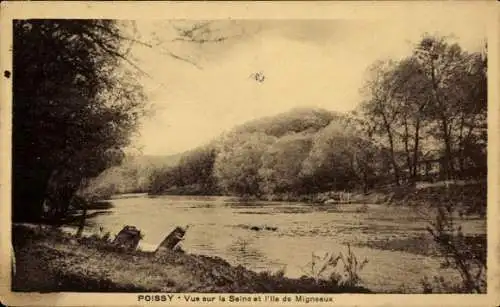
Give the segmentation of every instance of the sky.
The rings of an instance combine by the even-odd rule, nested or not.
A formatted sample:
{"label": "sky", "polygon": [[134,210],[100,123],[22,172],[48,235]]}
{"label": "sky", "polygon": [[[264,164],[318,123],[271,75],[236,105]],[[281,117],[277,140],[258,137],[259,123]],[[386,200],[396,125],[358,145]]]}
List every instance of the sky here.
{"label": "sky", "polygon": [[[252,119],[284,112],[297,107],[318,107],[334,111],[346,112],[355,108],[361,101],[360,90],[366,77],[366,70],[375,61],[383,59],[399,59],[409,55],[413,46],[424,33],[449,35],[465,49],[473,51],[481,49],[486,36],[486,26],[478,20],[467,21],[435,16],[406,21],[398,20],[248,20],[214,21],[210,23],[211,37],[228,37],[224,42],[198,44],[176,41],[177,33],[175,28],[188,27],[193,22],[149,21],[137,21],[135,31],[141,40],[156,42],[152,48],[136,45],[131,49],[135,60],[149,76],[141,79],[154,112],[142,121],[138,136],[134,138],[133,145],[147,155],[168,155],[182,152],[204,144],[237,125]],[[257,82],[251,75],[260,71],[265,77],[264,82]],[[171,54],[187,59],[191,63],[171,56]]]}

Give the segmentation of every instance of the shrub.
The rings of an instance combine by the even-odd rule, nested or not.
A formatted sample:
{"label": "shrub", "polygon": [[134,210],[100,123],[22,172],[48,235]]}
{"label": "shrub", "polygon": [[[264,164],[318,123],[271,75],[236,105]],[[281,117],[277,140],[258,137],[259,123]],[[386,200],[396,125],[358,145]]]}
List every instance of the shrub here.
{"label": "shrub", "polygon": [[259,275],[263,278],[271,280],[278,280],[284,278],[285,274],[285,268],[284,268],[274,271],[267,270],[267,271],[260,272]]}
{"label": "shrub", "polygon": [[349,286],[355,286],[361,283],[361,279],[359,273],[369,261],[366,258],[360,262],[352,251],[349,244],[347,246],[348,248],[347,255],[340,253],[340,259],[342,260],[344,272],[347,274],[346,278],[343,282],[344,285]]}
{"label": "shrub", "polygon": [[437,243],[440,253],[444,258],[442,265],[443,268],[453,268],[460,274],[461,280],[460,284],[456,285],[445,282],[441,277],[434,277],[434,283],[430,283],[428,280],[422,281],[425,292],[453,291],[463,293],[485,293],[486,289],[486,236],[465,236],[462,231],[461,226],[455,224],[455,206],[449,201],[446,205],[437,208],[437,212],[436,219],[428,229],[434,240]]}
{"label": "shrub", "polygon": [[[326,253],[322,258],[313,252],[311,261],[303,269],[303,272],[307,275],[304,277],[313,278],[317,283],[327,281],[338,286],[349,287],[357,287],[362,281],[362,280],[359,274],[368,262],[367,258],[361,261],[360,262],[351,249],[349,243],[347,246],[347,253],[345,254],[341,252],[336,256],[332,253]],[[339,263],[342,263],[342,267],[338,268]]]}

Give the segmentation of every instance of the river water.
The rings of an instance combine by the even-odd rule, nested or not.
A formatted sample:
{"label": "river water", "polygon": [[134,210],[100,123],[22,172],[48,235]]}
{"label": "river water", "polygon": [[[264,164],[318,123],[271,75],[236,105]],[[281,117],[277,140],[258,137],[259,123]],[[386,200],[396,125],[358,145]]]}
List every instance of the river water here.
{"label": "river water", "polygon": [[283,269],[288,277],[299,277],[312,271],[311,264],[312,254],[322,255],[347,251],[347,244],[351,245],[354,253],[359,260],[367,258],[369,262],[360,273],[364,285],[375,291],[386,292],[398,292],[403,287],[410,292],[421,292],[421,279],[425,276],[431,277],[438,274],[440,259],[399,251],[383,250],[356,246],[361,243],[374,239],[390,240],[404,238],[426,233],[427,219],[410,209],[383,205],[369,205],[364,212],[360,212],[362,205],[344,205],[340,207],[284,202],[245,202],[225,197],[162,196],[152,197],[142,195],[138,197],[116,198],[112,200],[113,208],[106,214],[98,215],[90,220],[90,230],[95,232],[101,227],[113,234],[118,233],[124,225],[134,225],[146,234],[139,248],[146,250],[153,250],[175,226],[190,226],[181,247],[189,253],[221,257],[233,265],[241,265],[256,271],[275,271]]}

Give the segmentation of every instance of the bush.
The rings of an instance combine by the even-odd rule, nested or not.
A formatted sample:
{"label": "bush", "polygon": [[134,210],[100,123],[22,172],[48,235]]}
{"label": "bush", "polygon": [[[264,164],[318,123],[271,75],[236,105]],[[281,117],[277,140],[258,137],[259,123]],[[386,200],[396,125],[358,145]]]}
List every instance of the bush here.
{"label": "bush", "polygon": [[[360,261],[352,251],[349,244],[347,246],[347,255],[341,252],[336,256],[332,253],[327,253],[322,257],[315,255],[313,251],[311,261],[306,265],[307,269],[303,269],[306,278],[313,278],[318,283],[323,281],[327,281],[335,285],[346,287],[355,287],[361,284],[362,280],[359,274],[368,262],[367,259]],[[338,266],[341,261],[342,265],[339,270]]]}
{"label": "bush", "polygon": [[437,208],[436,220],[428,230],[437,244],[439,249],[440,254],[444,257],[443,268],[454,268],[460,275],[461,281],[458,285],[449,283],[438,277],[434,277],[434,281],[432,284],[427,280],[422,281],[425,292],[429,292],[451,291],[463,293],[485,293],[486,289],[486,236],[465,236],[462,231],[461,226],[455,224],[455,206],[451,201],[445,205]]}

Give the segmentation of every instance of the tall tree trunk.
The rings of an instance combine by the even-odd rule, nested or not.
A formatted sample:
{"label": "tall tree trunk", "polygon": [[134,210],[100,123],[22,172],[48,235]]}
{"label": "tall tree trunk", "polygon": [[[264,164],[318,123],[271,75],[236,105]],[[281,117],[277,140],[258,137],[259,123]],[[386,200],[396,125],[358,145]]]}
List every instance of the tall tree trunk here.
{"label": "tall tree trunk", "polygon": [[459,170],[460,176],[463,176],[465,172],[464,168],[465,156],[465,139],[463,135],[464,130],[465,118],[465,114],[462,114],[461,118],[460,119],[460,124],[458,141],[459,147],[459,153],[458,151],[459,157],[458,156],[459,162]]}
{"label": "tall tree trunk", "polygon": [[76,236],[79,237],[81,237],[84,229],[87,213],[87,207],[84,203],[83,206],[84,206],[82,212],[80,219],[79,225]]}
{"label": "tall tree trunk", "polygon": [[446,107],[440,97],[439,92],[435,69],[434,60],[431,60],[431,74],[433,90],[435,99],[439,109],[438,111],[440,115],[441,119],[441,128],[443,136],[442,136],[445,147],[445,152],[443,164],[444,170],[445,180],[448,180],[452,178],[453,169],[452,168],[452,158],[451,143],[448,124],[448,119],[445,110]]}
{"label": "tall tree trunk", "polygon": [[404,138],[403,136],[405,150],[408,173],[411,180],[412,175],[412,171],[413,167],[412,166],[411,155],[409,147],[409,133],[408,122],[406,116],[404,116],[404,122],[403,120],[404,128]]}
{"label": "tall tree trunk", "polygon": [[[471,125],[465,136],[462,138],[460,150],[460,162],[459,160],[460,173],[465,176],[470,176],[470,174],[466,174],[467,170],[466,169],[465,161],[468,156],[470,157],[470,153],[467,152],[467,145],[470,141],[474,127],[475,126]],[[464,127],[465,129],[465,125],[464,123]],[[475,159],[473,158],[473,160],[477,160]]]}
{"label": "tall tree trunk", "polygon": [[415,181],[417,180],[418,175],[419,155],[419,146],[420,144],[419,139],[420,137],[419,133],[420,127],[420,116],[418,116],[416,122],[414,139],[415,137],[413,152],[413,167],[412,176]]}
{"label": "tall tree trunk", "polygon": [[[78,188],[71,186],[63,186],[61,187],[56,187],[55,193],[57,193],[56,197],[57,205],[58,210],[55,223],[61,224],[65,221],[68,216],[68,212],[73,198]],[[62,183],[65,184],[67,183]]]}
{"label": "tall tree trunk", "polygon": [[394,146],[394,142],[392,133],[391,128],[389,124],[385,115],[386,114],[383,114],[384,126],[385,127],[389,142],[390,146],[390,150],[391,162],[393,167],[395,184],[399,186],[400,184],[400,177],[399,168],[396,160]]}
{"label": "tall tree trunk", "polygon": [[454,175],[453,159],[452,154],[451,142],[451,138],[449,129],[448,124],[448,120],[445,115],[442,118],[442,128],[443,138],[445,146],[445,154],[444,158],[445,172],[445,179],[448,180],[452,179]]}
{"label": "tall tree trunk", "polygon": [[366,194],[368,193],[368,176],[366,167],[365,165],[363,172],[363,193]]}
{"label": "tall tree trunk", "polygon": [[16,167],[13,168],[12,197],[12,222],[39,222],[43,216],[43,205],[50,176],[50,171],[42,169],[31,169],[29,176],[23,176],[20,174],[26,174],[26,171],[20,172],[16,172]]}

